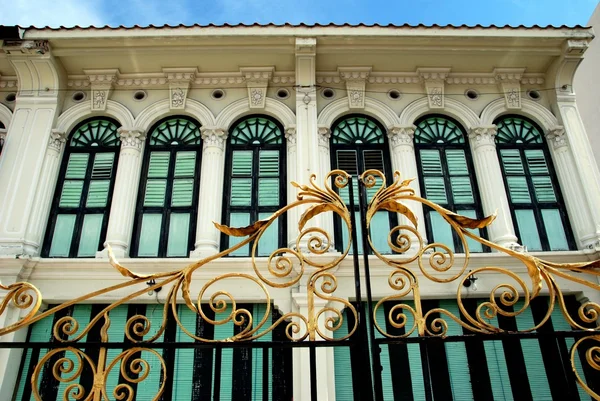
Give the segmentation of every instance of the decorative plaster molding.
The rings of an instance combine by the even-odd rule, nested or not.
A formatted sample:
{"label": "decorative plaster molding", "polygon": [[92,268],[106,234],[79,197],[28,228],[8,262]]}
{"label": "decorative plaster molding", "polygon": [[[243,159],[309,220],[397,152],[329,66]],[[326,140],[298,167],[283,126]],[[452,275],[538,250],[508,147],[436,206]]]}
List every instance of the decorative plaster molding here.
{"label": "decorative plaster molding", "polygon": [[408,126],[392,126],[388,127],[387,136],[391,143],[393,148],[400,146],[409,146],[414,147],[414,135],[416,128],[413,124]]}
{"label": "decorative plaster molding", "polygon": [[563,47],[563,51],[565,55],[572,56],[579,56],[583,55],[589,46],[589,40],[578,40],[572,39],[574,40],[567,40]]}
{"label": "decorative plaster molding", "polygon": [[203,140],[203,144],[204,148],[212,147],[216,147],[224,151],[226,141],[228,134],[227,130],[223,128],[211,127],[201,127],[201,135]]}
{"label": "decorative plaster molding", "polygon": [[331,130],[329,126],[319,126],[318,129],[318,141],[320,146],[329,146],[329,142],[331,137]]}
{"label": "decorative plaster molding", "polygon": [[0,74],[0,88],[13,88],[17,89],[18,87],[18,81],[16,76],[1,76]]}
{"label": "decorative plaster molding", "polygon": [[285,137],[288,141],[288,145],[292,146],[296,145],[297,139],[297,134],[296,127],[294,126],[290,126],[285,128]]}
{"label": "decorative plaster molding", "polygon": [[444,99],[445,81],[448,77],[450,72],[450,68],[418,68],[417,73],[419,77],[424,84],[428,99],[430,109],[444,109]]}
{"label": "decorative plaster molding", "polygon": [[296,39],[296,44],[295,42],[296,50],[296,54],[312,55],[316,54],[316,38],[305,38],[301,37]]}
{"label": "decorative plaster molding", "polygon": [[567,136],[566,138],[564,127],[558,126],[548,130],[545,135],[547,141],[552,145],[553,149],[557,150],[563,147],[568,147]]}
{"label": "decorative plaster molding", "polygon": [[185,105],[190,84],[195,80],[197,72],[197,67],[183,67],[181,68],[163,68],[162,70],[169,85],[170,105],[170,110],[181,110],[185,109]]}
{"label": "decorative plaster molding", "polygon": [[371,72],[372,67],[338,67],[338,73],[341,80],[345,81],[348,100],[350,109],[365,109],[365,96],[366,82]]}
{"label": "decorative plaster molding", "polygon": [[269,81],[272,79],[274,71],[274,66],[268,66],[266,67],[244,67],[240,68],[240,72],[245,80],[248,92],[249,107],[252,109],[264,109],[265,107],[266,95]]}
{"label": "decorative plaster molding", "polygon": [[147,138],[143,130],[139,128],[130,128],[120,127],[117,131],[119,134],[121,141],[121,148],[131,148],[136,150],[141,151],[143,142]]}
{"label": "decorative plaster molding", "polygon": [[118,78],[120,73],[118,69],[101,69],[97,70],[83,70],[88,80],[91,87],[91,111],[105,111],[110,94]]}
{"label": "decorative plaster molding", "polygon": [[501,91],[504,93],[505,97],[506,105],[508,109],[521,109],[521,82],[525,69],[526,68],[495,68],[493,73]]}
{"label": "decorative plaster molding", "polygon": [[15,55],[43,55],[49,52],[50,50],[49,42],[46,40],[4,40],[2,48],[6,54]]}
{"label": "decorative plaster molding", "polygon": [[63,146],[66,142],[68,134],[65,132],[56,129],[52,129],[50,135],[49,139],[48,148],[60,153],[60,150],[61,152]]}
{"label": "decorative plaster molding", "polygon": [[497,133],[497,128],[494,124],[490,126],[482,126],[472,127],[469,131],[469,138],[473,144],[476,149],[482,146],[495,146],[495,137]]}

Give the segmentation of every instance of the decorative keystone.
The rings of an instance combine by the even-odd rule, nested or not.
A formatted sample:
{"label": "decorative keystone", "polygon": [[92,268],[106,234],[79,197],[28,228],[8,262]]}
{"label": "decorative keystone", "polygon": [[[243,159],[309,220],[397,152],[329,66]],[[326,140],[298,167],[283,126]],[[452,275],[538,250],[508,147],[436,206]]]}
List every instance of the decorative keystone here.
{"label": "decorative keystone", "polygon": [[114,86],[119,77],[120,73],[118,69],[100,69],[96,70],[83,70],[90,83],[91,87],[91,111],[106,111],[107,102]]}

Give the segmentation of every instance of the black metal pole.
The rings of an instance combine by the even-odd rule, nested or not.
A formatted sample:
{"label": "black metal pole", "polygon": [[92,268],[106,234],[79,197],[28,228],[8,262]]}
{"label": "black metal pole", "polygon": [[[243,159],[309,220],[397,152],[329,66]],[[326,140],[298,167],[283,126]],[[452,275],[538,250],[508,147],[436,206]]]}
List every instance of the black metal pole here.
{"label": "black metal pole", "polygon": [[380,361],[380,348],[375,339],[375,327],[374,323],[372,295],[370,279],[369,258],[370,245],[368,239],[369,232],[367,226],[366,215],[367,207],[366,203],[367,199],[366,187],[361,179],[359,182],[359,202],[362,237],[364,271],[367,295],[367,305],[370,315],[372,321],[367,325],[370,338],[370,344],[372,371],[375,396],[375,400],[379,401],[383,401],[383,392],[381,376],[382,367]]}
{"label": "black metal pole", "polygon": [[263,348],[263,352],[262,361],[263,363],[262,368],[262,383],[263,401],[269,401],[269,348]]}
{"label": "black metal pole", "polygon": [[309,347],[310,370],[311,395],[311,401],[319,401],[318,398],[317,389],[318,383],[316,365],[316,351],[315,347]]}
{"label": "black metal pole", "polygon": [[[352,369],[359,369],[360,375],[365,381],[363,386],[358,386],[359,392],[358,399],[363,400],[373,400],[373,381],[370,356],[369,353],[367,327],[365,308],[362,299],[361,292],[359,251],[357,233],[357,224],[355,214],[353,179],[350,176],[349,183],[349,206],[351,222],[351,235],[353,247],[353,258],[355,281],[355,285],[358,319],[358,333],[355,333],[351,338],[352,343],[351,347],[361,355],[362,363],[358,366],[352,366]],[[368,393],[363,389],[369,389]]]}
{"label": "black metal pole", "polygon": [[421,343],[420,348],[422,367],[424,385],[425,397],[426,401],[433,401],[432,389],[431,384],[431,378],[429,366],[428,352],[427,347],[427,343]]}
{"label": "black metal pole", "polygon": [[222,348],[215,348],[215,353],[214,376],[213,379],[214,386],[213,399],[215,401],[220,401],[220,392],[221,370],[221,360]]}

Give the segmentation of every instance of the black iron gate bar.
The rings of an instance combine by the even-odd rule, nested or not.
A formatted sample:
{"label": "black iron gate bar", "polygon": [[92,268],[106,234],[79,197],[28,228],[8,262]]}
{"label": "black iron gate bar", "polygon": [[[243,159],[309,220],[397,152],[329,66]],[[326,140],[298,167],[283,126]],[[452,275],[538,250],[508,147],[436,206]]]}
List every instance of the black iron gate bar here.
{"label": "black iron gate bar", "polygon": [[[581,340],[588,339],[600,343],[599,328],[586,326],[596,322],[600,313],[600,305],[589,301],[581,305],[576,319],[566,311],[562,294],[555,280],[555,275],[600,291],[600,285],[568,273],[587,273],[600,276],[600,261],[564,264],[547,262],[532,256],[503,248],[471,233],[467,229],[484,228],[492,222],[495,216],[477,220],[458,215],[414,194],[408,186],[411,180],[401,181],[397,172],[391,185],[386,186],[384,173],[370,169],[358,177],[360,222],[356,221],[355,213],[353,177],[338,169],[327,175],[324,189],[317,186],[312,175],[309,187],[292,183],[300,189],[298,200],[278,211],[268,219],[243,228],[233,228],[215,224],[224,234],[247,237],[232,248],[176,271],[144,276],[130,271],[111,257],[111,263],[129,282],[99,290],[36,315],[41,306],[41,293],[30,283],[18,283],[0,288],[9,292],[0,304],[0,315],[6,311],[9,302],[23,310],[31,309],[22,320],[5,328],[0,327],[0,336],[29,325],[51,314],[104,293],[150,280],[150,290],[170,284],[171,288],[163,309],[164,313],[162,325],[150,341],[143,341],[136,332],[137,320],[143,319],[141,327],[149,329],[150,322],[146,316],[136,315],[127,319],[126,334],[130,342],[110,342],[105,331],[99,341],[81,342],[81,338],[99,323],[106,330],[110,311],[147,291],[137,291],[110,305],[89,322],[80,334],[68,324],[78,321],[72,317],[59,319],[53,326],[55,342],[0,342],[0,348],[49,349],[53,352],[66,351],[99,350],[98,369],[105,370],[106,349],[119,349],[123,351],[114,361],[124,357],[130,351],[141,352],[145,350],[215,349],[215,369],[221,365],[221,352],[227,349],[263,349],[263,356],[271,349],[308,348],[311,398],[317,400],[318,380],[316,373],[317,349],[325,347],[349,347],[360,360],[356,366],[361,382],[354,396],[357,400],[383,400],[380,352],[383,345],[484,341],[511,339],[544,339],[571,338],[578,341],[571,348],[571,364]],[[474,334],[450,335],[427,326],[431,311],[423,314],[416,276],[405,266],[417,260],[424,279],[446,282],[457,281],[459,286],[457,300],[462,309],[460,289],[470,273],[466,274],[469,257],[466,237],[520,260],[526,266],[532,282],[530,290],[523,280],[508,270],[494,267],[479,268],[474,271],[489,270],[507,275],[520,285],[526,305],[539,294],[543,285],[547,286],[551,302],[548,312],[541,323],[529,330],[535,330],[548,320],[556,300],[568,322],[576,330],[553,332],[513,332],[499,329],[482,321],[479,306],[474,316],[468,314],[461,326]],[[230,278],[248,279],[261,286],[270,306],[270,298],[267,287],[288,287],[298,282],[304,272],[304,263],[317,268],[308,279],[309,316],[288,312],[271,325],[265,325],[268,314],[252,328],[236,320],[238,314],[247,315],[249,310],[236,309],[234,296],[221,290],[212,295],[208,303],[214,312],[227,310],[228,302],[216,300],[220,294],[231,300],[232,310],[227,320],[214,320],[205,316],[200,305],[209,286],[220,280]],[[280,285],[265,277],[256,267],[255,258],[258,241],[270,224],[290,209],[303,204],[310,206],[299,222],[299,235],[296,249],[280,248],[270,256],[280,262],[290,262],[285,255],[290,254],[300,259],[302,274]],[[439,213],[461,239],[465,252],[465,263],[457,274],[448,279],[439,279],[427,272],[422,264],[423,255],[428,255],[433,272],[448,271],[453,265],[454,252],[445,245],[436,243],[425,245],[416,229],[416,217],[402,202],[407,200],[419,202]],[[310,233],[308,253],[321,254],[330,246],[329,233],[313,228],[303,229],[309,219],[326,211],[332,211],[345,222],[350,232],[350,242],[340,258],[326,265],[312,263],[299,247],[300,239]],[[189,287],[192,273],[206,263],[232,252],[247,244],[252,244],[252,263],[256,277],[243,273],[226,273],[206,282],[198,296],[198,307],[190,300]],[[419,336],[397,338],[376,327],[385,338],[376,338],[375,309],[386,300],[400,301],[412,292],[415,303],[414,317]],[[177,317],[177,296],[180,290],[188,308],[210,324],[223,324],[232,320],[241,327],[239,334],[222,341],[208,341],[186,331]],[[344,304],[349,313],[353,313],[356,324],[342,340],[326,337],[319,329],[317,320],[323,311],[314,311],[314,297]],[[392,227],[387,242],[399,258],[389,259],[371,246],[369,230],[370,219],[379,211],[403,214],[413,225]],[[403,296],[386,296],[374,305],[368,258],[370,251],[391,267],[390,280],[397,272],[406,275],[401,287],[388,284]],[[336,276],[327,270],[338,265],[351,250],[353,259],[355,298],[353,304],[332,295],[337,285]],[[291,318],[297,318],[306,325],[305,333],[293,339],[294,328],[300,330],[299,324],[290,323],[285,327],[289,341],[253,341]],[[194,342],[155,341],[173,317],[177,324]],[[395,241],[402,229],[417,236],[419,248],[415,256],[402,259],[412,240],[405,236],[402,243]],[[591,369],[600,371],[600,345],[585,349],[585,360]],[[503,305],[513,305],[519,294],[514,286],[506,284],[500,300]],[[269,271],[277,277],[285,277],[293,270],[277,265],[274,269],[269,263]],[[492,293],[486,307],[494,313],[504,313]],[[349,205],[339,197],[339,191],[330,187],[331,182],[338,189],[349,187]],[[600,396],[587,386],[574,371],[580,386],[593,397],[600,400]],[[432,399],[430,378],[423,368],[427,400]],[[382,185],[367,203],[367,189],[375,186],[378,178]],[[94,385],[87,396],[99,397],[97,380],[105,380],[94,377]],[[219,399],[220,378],[218,374],[214,377],[215,399]],[[366,302],[362,301],[361,274],[365,278]],[[359,256],[358,229],[362,234],[362,264]],[[425,364],[429,359],[426,346],[421,348],[421,357]],[[335,310],[338,323],[343,317],[341,310]],[[329,330],[334,331],[340,327],[329,321]],[[326,241],[316,240],[314,234],[325,235]],[[33,384],[39,371],[39,365],[31,378]],[[316,282],[323,279],[320,294]],[[173,380],[172,376],[165,370],[166,380]],[[439,309],[453,319],[451,312]],[[391,312],[386,318],[393,325]],[[263,399],[269,398],[263,388]],[[165,361],[153,351],[159,357],[164,368]],[[309,245],[314,240],[317,247]],[[164,395],[161,391],[155,399]]]}

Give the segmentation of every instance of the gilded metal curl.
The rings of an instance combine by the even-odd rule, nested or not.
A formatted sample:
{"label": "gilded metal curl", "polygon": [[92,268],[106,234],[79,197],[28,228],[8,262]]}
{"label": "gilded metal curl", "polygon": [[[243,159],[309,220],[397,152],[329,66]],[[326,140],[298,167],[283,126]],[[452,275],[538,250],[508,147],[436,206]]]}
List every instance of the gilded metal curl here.
{"label": "gilded metal curl", "polygon": [[[352,228],[350,211],[338,192],[349,185],[351,176],[344,171],[335,170],[326,175],[323,188],[317,185],[315,175],[310,176],[309,185],[291,184],[298,189],[298,198],[269,217],[245,227],[230,227],[214,223],[223,234],[242,238],[237,244],[212,256],[193,262],[181,269],[146,275],[135,273],[118,262],[108,247],[109,262],[126,280],[61,304],[41,313],[42,295],[33,284],[22,282],[0,286],[5,293],[0,305],[1,317],[11,306],[20,310],[20,320],[0,328],[0,336],[16,331],[73,305],[87,302],[99,296],[131,288],[130,293],[107,306],[84,325],[69,315],[58,319],[52,330],[54,339],[64,345],[48,352],[38,364],[31,379],[35,399],[41,399],[37,389],[40,374],[46,362],[57,360],[50,369],[55,378],[65,384],[64,399],[83,400],[109,399],[132,400],[135,395],[133,384],[143,382],[148,376],[150,365],[143,354],[158,358],[163,378],[167,376],[166,366],[159,353],[142,345],[157,340],[164,333],[170,314],[185,335],[200,342],[249,341],[259,339],[281,325],[290,341],[345,340],[357,331],[359,319],[358,311],[346,298],[336,295],[338,279],[334,271],[352,250],[351,238],[340,254],[331,252],[332,234],[309,224],[314,217],[329,212],[335,214],[350,232]],[[600,317],[600,305],[590,301],[580,306],[575,317],[569,314],[557,278],[565,279],[600,291],[600,284],[584,279],[579,272],[600,277],[600,261],[581,263],[553,263],[500,246],[469,231],[486,227],[493,222],[495,215],[477,219],[459,215],[415,194],[410,185],[412,178],[401,181],[399,172],[395,172],[393,182],[388,185],[384,173],[370,169],[359,177],[371,195],[366,213],[367,229],[377,212],[399,213],[403,222],[387,232],[387,243],[395,255],[386,255],[376,248],[369,232],[367,238],[375,256],[391,268],[386,284],[393,293],[377,301],[371,314],[372,322],[381,334],[390,338],[407,337],[414,334],[445,337],[451,322],[473,332],[491,334],[503,331],[491,322],[499,315],[517,316],[525,311],[544,287],[550,300],[547,311],[539,323],[520,332],[534,331],[547,321],[557,305],[568,323],[574,328],[589,331],[590,335],[577,341],[571,349],[571,362],[579,383],[589,395],[600,401],[575,370],[575,358],[587,340],[595,344],[585,350],[585,362],[593,369],[600,370],[600,330],[588,328]],[[125,324],[125,335],[135,346],[124,351],[111,361],[107,361],[107,348],[100,347],[95,361],[75,346],[97,324],[101,324],[101,342],[109,342],[110,311],[160,287],[169,289],[158,320],[141,314],[130,317]],[[464,262],[457,265],[455,252],[446,244],[425,242],[420,233],[416,216],[408,206],[412,202],[421,203],[440,215],[456,235],[464,250]],[[258,244],[268,228],[288,211],[300,207],[305,210],[297,222],[299,234],[292,246],[276,249],[267,257],[258,257]],[[196,295],[191,292],[195,271],[247,245],[251,247],[252,273],[225,273],[208,279]],[[467,272],[470,260],[469,239],[520,261],[527,269],[529,282],[508,269],[495,266],[486,266]],[[456,285],[456,300],[463,319],[442,307],[423,312],[419,280]],[[268,320],[273,308],[270,288],[291,288],[299,283],[305,284],[308,307],[305,314],[297,312],[286,313],[274,322]],[[491,289],[488,300],[479,304],[473,314],[463,305],[464,283],[470,274],[491,273],[502,275],[507,281]],[[236,334],[224,339],[203,338],[184,325],[179,316],[182,299],[184,306],[210,324],[219,325],[230,323],[239,327]],[[225,290],[221,283],[233,280],[242,280],[262,291],[266,309],[260,316],[240,307],[235,294]],[[392,335],[376,321],[377,312],[387,300],[396,302],[385,317],[392,328],[405,330],[403,335]],[[106,375],[119,364],[124,381],[113,389],[106,389]],[[86,388],[74,382],[81,374],[84,365],[91,367],[94,376],[92,387]],[[347,314],[354,315],[354,326],[348,328],[348,334],[332,336],[341,327]],[[155,399],[161,397],[166,379],[162,380]],[[206,307],[219,316],[212,319],[205,314]]]}

